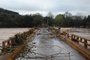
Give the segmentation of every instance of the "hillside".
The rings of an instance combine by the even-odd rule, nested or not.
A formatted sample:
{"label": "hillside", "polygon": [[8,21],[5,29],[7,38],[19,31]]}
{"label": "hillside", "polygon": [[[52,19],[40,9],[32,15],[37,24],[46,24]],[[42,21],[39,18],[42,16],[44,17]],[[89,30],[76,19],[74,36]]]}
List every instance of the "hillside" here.
{"label": "hillside", "polygon": [[0,9],[0,14],[8,14],[15,15],[19,15],[17,14],[19,13],[15,12],[8,10],[1,8]]}

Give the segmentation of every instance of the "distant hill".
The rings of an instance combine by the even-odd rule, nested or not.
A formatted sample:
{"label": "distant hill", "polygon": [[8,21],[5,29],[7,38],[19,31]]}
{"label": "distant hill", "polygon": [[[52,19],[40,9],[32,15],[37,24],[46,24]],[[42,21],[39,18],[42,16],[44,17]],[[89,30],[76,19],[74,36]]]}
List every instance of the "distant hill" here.
{"label": "distant hill", "polygon": [[20,15],[16,12],[15,12],[8,10],[1,8],[0,9],[0,14],[5,14],[16,15]]}

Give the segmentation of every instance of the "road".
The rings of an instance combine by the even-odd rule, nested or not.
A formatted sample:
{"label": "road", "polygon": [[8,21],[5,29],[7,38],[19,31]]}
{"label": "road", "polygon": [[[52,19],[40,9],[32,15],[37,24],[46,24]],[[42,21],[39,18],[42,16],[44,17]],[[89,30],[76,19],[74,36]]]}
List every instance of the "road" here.
{"label": "road", "polygon": [[46,29],[48,28],[41,28],[36,34],[34,37],[32,42],[28,43],[24,53],[22,53],[19,57],[18,56],[16,60],[86,60],[82,55],[75,50],[70,46],[63,41],[59,39],[51,32]]}

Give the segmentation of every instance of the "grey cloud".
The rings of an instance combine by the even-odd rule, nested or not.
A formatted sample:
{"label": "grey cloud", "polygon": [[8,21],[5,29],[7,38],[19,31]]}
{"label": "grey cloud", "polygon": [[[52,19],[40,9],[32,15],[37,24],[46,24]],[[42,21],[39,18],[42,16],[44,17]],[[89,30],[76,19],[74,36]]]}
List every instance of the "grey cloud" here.
{"label": "grey cloud", "polygon": [[32,11],[30,12],[35,11],[47,11],[45,12],[51,11],[55,13],[56,12],[60,12],[71,11],[75,12],[73,11],[77,12],[75,11],[85,13],[85,11],[87,15],[87,13],[90,14],[90,10],[89,12],[90,8],[90,0],[7,0],[9,1],[5,0],[0,0],[0,7],[2,7],[7,9],[16,10],[14,11],[18,10],[21,11],[19,10],[24,11],[30,11],[28,12]]}

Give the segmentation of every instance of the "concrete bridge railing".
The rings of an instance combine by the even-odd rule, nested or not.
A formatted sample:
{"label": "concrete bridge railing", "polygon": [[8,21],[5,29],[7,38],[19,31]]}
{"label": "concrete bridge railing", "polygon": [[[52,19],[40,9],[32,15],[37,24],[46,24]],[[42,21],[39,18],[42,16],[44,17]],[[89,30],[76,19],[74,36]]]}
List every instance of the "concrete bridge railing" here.
{"label": "concrete bridge railing", "polygon": [[57,37],[58,37],[63,40],[75,49],[87,58],[87,60],[90,60],[90,40],[87,39],[73,34],[69,34],[69,33],[65,31],[61,33],[59,29],[51,28],[51,31],[57,35]]}
{"label": "concrete bridge railing", "polygon": [[0,53],[1,55],[9,52],[12,52],[14,49],[15,48],[20,45],[24,43],[26,40],[29,35],[30,37],[30,34],[32,34],[34,30],[34,28],[30,29],[29,31],[21,33],[22,34],[19,33],[17,34],[13,37],[9,38],[9,39],[2,42],[2,45],[0,50],[2,51]]}
{"label": "concrete bridge railing", "polygon": [[73,34],[70,36],[68,33],[67,36],[69,39],[70,37],[72,41],[77,42],[77,43],[82,45],[84,48],[89,49],[90,47],[90,42],[89,44],[90,40],[87,39]]}

